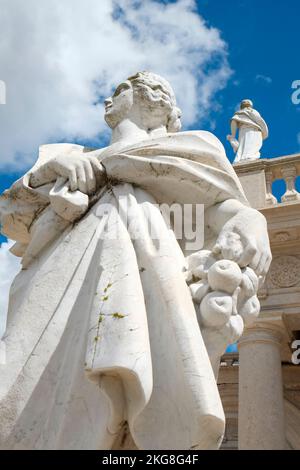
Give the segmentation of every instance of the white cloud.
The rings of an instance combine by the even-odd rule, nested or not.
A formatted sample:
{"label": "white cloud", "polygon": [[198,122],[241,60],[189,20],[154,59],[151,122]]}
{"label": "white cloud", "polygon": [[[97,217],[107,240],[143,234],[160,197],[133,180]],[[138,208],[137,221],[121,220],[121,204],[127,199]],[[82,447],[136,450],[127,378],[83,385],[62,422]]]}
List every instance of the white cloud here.
{"label": "white cloud", "polygon": [[9,248],[11,247],[14,242],[9,241],[8,243],[2,243],[0,246],[0,340],[5,330],[9,290],[11,284],[15,276],[20,269],[20,259],[16,257],[9,252]]}
{"label": "white cloud", "polygon": [[99,139],[106,132],[103,119],[103,108],[98,98],[109,94],[118,81],[139,70],[148,69],[166,76],[174,86],[179,104],[183,108],[184,125],[190,125],[208,114],[208,110],[215,107],[214,94],[225,86],[231,72],[227,62],[227,50],[218,30],[208,26],[196,10],[194,0],[181,0],[168,4],[152,0],[62,0],[1,0],[0,79],[6,82],[7,104],[0,106],[0,168],[9,165],[11,169],[22,169],[33,162],[39,144],[55,140],[65,141]]}
{"label": "white cloud", "polygon": [[271,77],[265,76],[266,75],[257,74],[255,78],[256,80],[257,81],[264,82],[264,83],[269,85],[272,84],[273,81]]}

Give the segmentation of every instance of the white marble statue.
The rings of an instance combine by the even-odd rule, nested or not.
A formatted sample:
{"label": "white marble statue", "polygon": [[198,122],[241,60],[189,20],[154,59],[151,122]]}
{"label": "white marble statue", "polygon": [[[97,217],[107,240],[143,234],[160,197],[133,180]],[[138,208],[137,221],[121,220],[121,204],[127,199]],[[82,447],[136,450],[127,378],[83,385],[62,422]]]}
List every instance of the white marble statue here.
{"label": "white marble statue", "polygon": [[[266,123],[259,113],[253,108],[253,104],[251,100],[246,99],[241,102],[240,109],[234,115],[231,120],[231,135],[227,135],[227,139],[230,143],[236,155],[233,163],[238,163],[242,161],[260,159],[260,150],[264,140],[268,138],[268,128]],[[238,140],[236,138],[237,129],[239,133]]]}
{"label": "white marble statue", "polygon": [[[175,96],[168,82],[155,74],[144,72],[131,77],[119,85],[111,98],[105,100],[105,120],[112,130],[111,144],[105,148],[92,151],[79,145],[57,144],[41,146],[36,165],[0,197],[0,212],[3,233],[16,241],[12,252],[22,258],[22,268],[11,288],[7,330],[3,339],[6,345],[7,363],[0,366],[0,449],[103,449],[136,447],[140,449],[217,449],[224,433],[224,415],[216,383],[219,359],[228,344],[236,341],[246,325],[255,319],[259,311],[257,296],[258,276],[266,275],[271,258],[265,217],[249,206],[237,177],[219,140],[207,131],[180,132],[180,111],[176,106]],[[182,207],[186,204],[204,204],[205,240],[203,248],[187,253],[185,238],[178,240],[157,205],[175,203]],[[150,231],[147,222],[150,216],[153,223]]]}

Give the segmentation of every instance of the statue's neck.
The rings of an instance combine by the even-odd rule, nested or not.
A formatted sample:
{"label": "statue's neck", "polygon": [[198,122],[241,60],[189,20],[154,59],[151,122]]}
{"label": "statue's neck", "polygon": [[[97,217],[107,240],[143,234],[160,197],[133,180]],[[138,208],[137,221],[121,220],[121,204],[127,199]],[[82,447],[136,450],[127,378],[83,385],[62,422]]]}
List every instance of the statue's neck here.
{"label": "statue's neck", "polygon": [[150,131],[138,125],[130,119],[125,119],[120,123],[112,130],[111,145],[116,143],[123,144],[124,142],[124,145],[137,143],[148,139],[156,137],[160,137],[167,134],[166,128],[163,126],[159,128]]}
{"label": "statue's neck", "polygon": [[129,143],[134,143],[139,141],[148,139],[149,136],[146,130],[139,127],[135,123],[128,119],[125,119],[120,123],[112,130],[111,145],[117,143],[122,143],[120,142]]}

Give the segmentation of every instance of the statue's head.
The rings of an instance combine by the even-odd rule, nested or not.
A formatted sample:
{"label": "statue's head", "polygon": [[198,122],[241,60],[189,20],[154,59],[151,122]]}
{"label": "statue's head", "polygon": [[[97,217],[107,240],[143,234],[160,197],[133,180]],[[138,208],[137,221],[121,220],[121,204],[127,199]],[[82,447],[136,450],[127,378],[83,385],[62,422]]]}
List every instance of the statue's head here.
{"label": "statue's head", "polygon": [[244,99],[241,103],[240,108],[242,109],[249,108],[253,108],[253,103],[252,101],[248,99]]}
{"label": "statue's head", "polygon": [[180,118],[182,113],[177,106],[175,96],[171,86],[167,81],[158,75],[148,72],[140,72],[135,75],[130,77],[118,86],[112,96],[105,100],[105,119],[107,123],[112,129],[125,119],[130,119],[140,125],[149,132],[160,127],[165,127],[168,132],[176,132],[180,130],[181,126]]}

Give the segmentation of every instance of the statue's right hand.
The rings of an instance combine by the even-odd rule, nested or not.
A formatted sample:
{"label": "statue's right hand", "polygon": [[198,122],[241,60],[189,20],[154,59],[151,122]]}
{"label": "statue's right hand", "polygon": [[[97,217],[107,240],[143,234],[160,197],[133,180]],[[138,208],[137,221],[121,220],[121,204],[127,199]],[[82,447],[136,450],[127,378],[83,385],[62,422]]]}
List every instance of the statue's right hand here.
{"label": "statue's right hand", "polygon": [[48,168],[51,173],[53,172],[58,176],[64,177],[68,180],[70,189],[72,192],[78,190],[85,194],[89,195],[95,192],[103,182],[105,178],[105,169],[95,156],[82,155],[78,155],[60,156],[55,157],[47,163]]}

